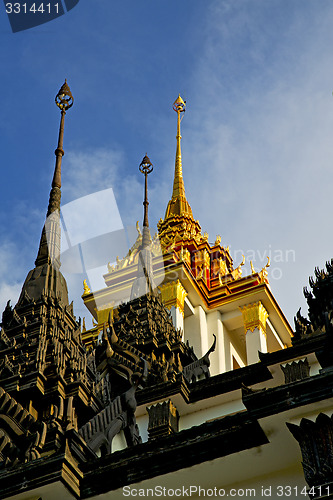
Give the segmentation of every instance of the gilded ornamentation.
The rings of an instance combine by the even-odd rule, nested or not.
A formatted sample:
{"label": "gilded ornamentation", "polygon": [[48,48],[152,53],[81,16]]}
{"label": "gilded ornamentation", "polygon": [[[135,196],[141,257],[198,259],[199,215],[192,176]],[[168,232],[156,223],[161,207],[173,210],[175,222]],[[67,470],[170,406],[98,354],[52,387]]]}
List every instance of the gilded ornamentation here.
{"label": "gilded ornamentation", "polygon": [[217,259],[214,259],[212,262],[212,270],[213,276],[225,276],[227,272],[227,266],[225,261],[221,258]]}
{"label": "gilded ornamentation", "polygon": [[268,274],[267,269],[270,265],[270,259],[267,255],[267,264],[262,269],[259,273],[260,282],[263,283],[268,281]]}
{"label": "gilded ornamentation", "polygon": [[84,279],[83,284],[84,289],[83,296],[87,295],[91,293],[91,291],[87,283],[87,281],[88,280]]}
{"label": "gilded ornamentation", "polygon": [[[233,280],[241,279],[242,271],[241,267],[245,264],[245,257],[243,254],[242,258],[243,257],[242,261],[237,268],[233,270],[225,276],[228,277],[230,276]],[[224,284],[221,278],[222,278],[222,275],[223,274],[219,273],[219,279],[220,285],[222,285]]]}
{"label": "gilded ornamentation", "polygon": [[214,245],[215,246],[216,246],[220,245],[221,241],[221,236],[219,235],[217,235],[216,238]]}
{"label": "gilded ornamentation", "polygon": [[260,301],[238,308],[242,311],[245,335],[249,329],[252,333],[256,328],[260,330],[266,335],[266,321],[268,316],[268,312]]}
{"label": "gilded ornamentation", "polygon": [[206,251],[204,251],[204,264],[207,269],[210,269],[210,254]]}
{"label": "gilded ornamentation", "polygon": [[186,247],[185,250],[183,246],[182,245],[179,256],[181,261],[182,261],[186,262],[190,267],[191,265],[191,255],[188,249]]}
{"label": "gilded ornamentation", "polygon": [[161,298],[164,305],[169,311],[173,307],[177,308],[181,313],[184,317],[184,304],[187,293],[185,289],[179,280],[171,282],[168,282],[160,286],[159,289],[161,292]]}
{"label": "gilded ornamentation", "polygon": [[[258,274],[260,281],[260,283],[268,282],[268,275],[267,268],[270,267],[270,259],[267,255],[267,263],[261,270]],[[251,260],[250,263],[252,275],[256,274],[256,270],[254,268],[253,263]]]}
{"label": "gilded ornamentation", "polygon": [[108,271],[110,273],[114,272],[115,270],[115,266],[113,265],[111,265],[110,261],[107,265]]}
{"label": "gilded ornamentation", "polygon": [[[142,236],[142,234],[141,230],[139,226],[139,221],[137,221],[136,224],[136,228],[139,236]],[[162,220],[161,218],[160,220]]]}

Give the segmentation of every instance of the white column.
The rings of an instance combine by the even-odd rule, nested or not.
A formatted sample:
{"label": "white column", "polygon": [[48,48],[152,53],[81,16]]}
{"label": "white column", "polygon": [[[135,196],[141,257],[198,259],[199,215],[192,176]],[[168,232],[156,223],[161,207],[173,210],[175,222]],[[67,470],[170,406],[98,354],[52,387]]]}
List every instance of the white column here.
{"label": "white column", "polygon": [[177,307],[173,306],[171,306],[170,311],[173,323],[176,329],[181,329],[184,333],[184,317],[182,312]]}
{"label": "white column", "polygon": [[204,310],[201,306],[194,307],[194,314],[190,316],[185,318],[185,341],[189,340],[189,343],[193,348],[196,355],[199,358],[203,356],[206,353],[210,346],[208,343],[207,326],[207,321],[206,314]]}
{"label": "white column", "polygon": [[213,341],[213,334],[215,334],[217,340],[215,352],[210,355],[211,366],[210,364],[210,372],[212,376],[219,374],[231,369],[230,364],[231,363],[227,361],[230,359],[230,345],[228,341],[228,335],[222,322],[222,317],[220,311],[212,311],[207,314],[208,335],[208,339],[210,343],[209,346],[210,347]]}

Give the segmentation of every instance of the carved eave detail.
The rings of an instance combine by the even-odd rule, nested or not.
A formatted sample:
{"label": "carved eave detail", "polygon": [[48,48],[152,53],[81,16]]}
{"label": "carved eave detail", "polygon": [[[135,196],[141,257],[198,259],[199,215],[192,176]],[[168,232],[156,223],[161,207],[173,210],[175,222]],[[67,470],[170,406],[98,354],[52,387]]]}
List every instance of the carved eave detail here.
{"label": "carved eave detail", "polygon": [[168,282],[159,287],[161,294],[161,298],[164,305],[169,311],[173,307],[179,310],[184,317],[184,306],[185,300],[187,293],[185,289],[179,280],[177,280],[173,282]]}
{"label": "carved eave detail", "polygon": [[245,335],[249,331],[253,332],[256,329],[261,330],[266,335],[266,321],[268,317],[268,312],[260,301],[250,304],[244,306],[239,308],[242,313],[244,325],[244,329]]}

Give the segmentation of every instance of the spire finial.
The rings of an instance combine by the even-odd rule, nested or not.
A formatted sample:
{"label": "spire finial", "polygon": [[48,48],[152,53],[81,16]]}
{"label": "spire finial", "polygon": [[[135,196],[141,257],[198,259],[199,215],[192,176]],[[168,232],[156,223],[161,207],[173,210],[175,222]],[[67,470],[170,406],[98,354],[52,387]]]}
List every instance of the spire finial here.
{"label": "spire finial", "polygon": [[182,118],[181,114],[185,112],[186,108],[186,103],[179,95],[173,104],[173,108],[177,115],[177,133],[176,137],[177,143],[175,165],[175,173],[173,189],[172,198],[177,198],[180,196],[185,196],[185,191],[183,179],[182,174],[182,167],[181,146],[181,142],[180,123]]}
{"label": "spire finial", "polygon": [[61,168],[62,158],[64,154],[63,148],[64,128],[64,123],[66,111],[73,105],[74,100],[71,92],[66,79],[55,98],[55,102],[61,111],[61,117],[59,130],[58,143],[55,153],[56,158],[55,167],[49,199],[47,214],[47,219],[43,229],[37,258],[35,262],[36,266],[43,264],[50,261],[55,267],[60,268],[60,263],[59,259],[60,251],[60,226],[59,222],[60,212],[61,190]]}
{"label": "spire finial", "polygon": [[142,244],[143,248],[149,245],[150,241],[149,227],[148,212],[148,204],[149,206],[148,197],[148,185],[147,178],[148,174],[152,172],[153,166],[149,158],[147,152],[139,166],[140,172],[144,174],[145,178],[145,182],[144,201],[143,203],[144,207],[143,232],[143,237]]}
{"label": "spire finial", "polygon": [[61,168],[62,158],[64,155],[63,147],[64,127],[64,122],[66,111],[72,107],[74,100],[66,79],[55,98],[55,102],[61,111],[61,117],[59,130],[58,145],[55,151],[56,161],[49,202],[47,217],[55,210],[60,210],[60,201],[61,195],[60,191],[61,185]]}

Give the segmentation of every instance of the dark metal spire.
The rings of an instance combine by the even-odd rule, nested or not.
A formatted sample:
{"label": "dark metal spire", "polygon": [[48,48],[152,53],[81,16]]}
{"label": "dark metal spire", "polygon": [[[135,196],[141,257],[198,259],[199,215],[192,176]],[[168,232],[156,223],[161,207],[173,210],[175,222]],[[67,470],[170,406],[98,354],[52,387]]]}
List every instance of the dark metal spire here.
{"label": "dark metal spire", "polygon": [[64,121],[66,112],[73,104],[74,100],[66,79],[65,81],[55,98],[55,103],[61,110],[61,117],[59,130],[58,145],[55,151],[56,161],[54,173],[47,214],[48,217],[54,210],[60,210],[61,188],[61,168],[62,158],[64,155],[63,145],[64,131]]}
{"label": "dark metal spire", "polygon": [[139,166],[140,172],[144,174],[145,178],[145,182],[144,199],[143,203],[144,207],[143,231],[142,247],[144,248],[149,245],[151,240],[150,235],[149,227],[148,212],[149,201],[148,200],[148,183],[147,178],[148,174],[152,172],[153,166],[149,158],[146,153],[143,159]]}
{"label": "dark metal spire", "polygon": [[131,293],[131,300],[147,293],[154,293],[155,286],[153,276],[151,257],[151,248],[150,250],[151,239],[149,227],[148,212],[148,208],[149,204],[148,199],[148,180],[147,178],[148,174],[152,172],[153,166],[149,158],[146,154],[139,166],[139,170],[143,173],[145,177],[144,200],[143,202],[144,208],[143,231],[141,247],[138,260],[138,276],[133,283]]}
{"label": "dark metal spire", "polygon": [[50,263],[58,269],[60,268],[60,262],[59,258],[60,252],[60,225],[59,221],[60,215],[61,187],[61,165],[64,154],[63,146],[64,130],[64,123],[66,112],[73,104],[74,100],[71,92],[66,79],[55,98],[56,105],[61,109],[61,117],[59,130],[58,143],[55,153],[56,159],[54,172],[47,213],[47,218],[43,229],[38,254],[34,265],[38,266],[46,263]]}
{"label": "dark metal spire", "polygon": [[66,80],[54,100],[61,111],[61,117],[59,130],[58,145],[55,151],[56,160],[46,219],[42,232],[40,243],[34,269],[29,272],[22,289],[17,306],[24,301],[26,297],[37,301],[44,295],[56,298],[62,305],[66,306],[69,304],[67,286],[65,279],[60,271],[60,244],[61,240],[60,217],[61,183],[61,164],[64,153],[63,149],[64,127],[64,119],[66,112],[73,104],[73,97],[66,81]]}

